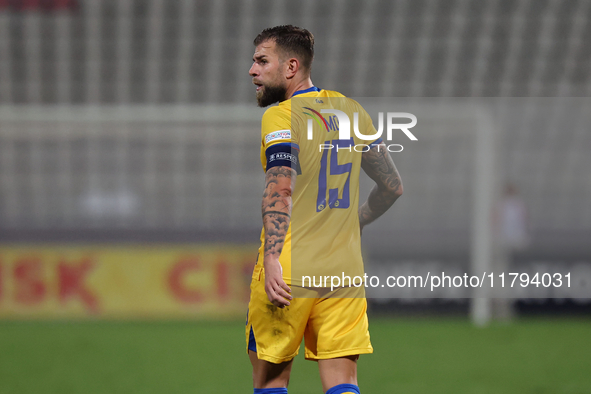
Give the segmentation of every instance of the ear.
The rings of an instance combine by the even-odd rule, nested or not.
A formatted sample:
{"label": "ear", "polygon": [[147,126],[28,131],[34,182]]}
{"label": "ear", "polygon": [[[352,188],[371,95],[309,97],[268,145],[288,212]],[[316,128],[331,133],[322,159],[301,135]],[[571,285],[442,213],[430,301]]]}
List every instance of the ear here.
{"label": "ear", "polygon": [[295,58],[291,58],[285,61],[285,75],[287,79],[292,79],[297,73],[300,67],[299,60]]}

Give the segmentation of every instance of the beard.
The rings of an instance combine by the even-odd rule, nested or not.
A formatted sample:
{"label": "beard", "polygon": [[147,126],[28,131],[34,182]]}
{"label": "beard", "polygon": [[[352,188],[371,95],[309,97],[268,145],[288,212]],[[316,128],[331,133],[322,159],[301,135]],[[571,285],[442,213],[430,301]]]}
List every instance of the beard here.
{"label": "beard", "polygon": [[274,86],[264,85],[262,89],[256,92],[257,103],[259,107],[265,107],[278,102],[284,101],[286,96],[287,90],[284,86],[278,85]]}

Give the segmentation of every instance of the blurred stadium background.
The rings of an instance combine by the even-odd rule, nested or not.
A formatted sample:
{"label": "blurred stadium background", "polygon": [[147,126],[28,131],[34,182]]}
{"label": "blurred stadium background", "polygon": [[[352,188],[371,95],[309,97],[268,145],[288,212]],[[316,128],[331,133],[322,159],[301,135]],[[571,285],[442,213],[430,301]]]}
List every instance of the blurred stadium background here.
{"label": "blurred stadium background", "polygon": [[[424,266],[465,273],[478,254],[510,271],[572,271],[587,279],[591,270],[591,50],[591,0],[332,0],[328,1],[74,0],[0,0],[0,393],[249,392],[249,364],[243,352],[242,322],[261,224],[260,205],[263,178],[259,158],[260,109],[256,108],[249,75],[254,37],[265,27],[288,23],[308,28],[317,38],[312,78],[317,86],[361,98],[395,98],[402,102],[484,102],[495,108],[491,165],[484,183],[475,176],[485,150],[477,150],[475,126],[450,122],[436,136],[436,115],[413,128],[420,140],[393,157],[404,180],[405,194],[392,211],[363,233],[369,268],[397,267],[407,273]],[[366,392],[453,393],[591,393],[590,299],[550,296],[489,305],[491,316],[505,323],[476,329],[467,318],[475,309],[468,299],[370,299],[375,355],[362,358],[360,375]],[[320,392],[315,365],[298,361],[290,393]],[[474,250],[480,192],[491,217],[484,222],[485,249]],[[516,234],[520,242],[504,243],[498,233],[505,219]]]}

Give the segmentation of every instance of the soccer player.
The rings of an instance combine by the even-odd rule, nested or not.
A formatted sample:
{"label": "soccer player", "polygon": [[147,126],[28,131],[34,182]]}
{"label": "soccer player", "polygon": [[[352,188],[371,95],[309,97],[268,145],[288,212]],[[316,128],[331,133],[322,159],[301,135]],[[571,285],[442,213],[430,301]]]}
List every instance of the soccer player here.
{"label": "soccer player", "polygon": [[[267,109],[262,119],[261,156],[266,182],[262,203],[263,228],[258,258],[253,274],[246,330],[247,349],[253,369],[254,394],[286,394],[293,360],[304,337],[306,359],[317,361],[323,389],[327,394],[360,393],[357,381],[357,362],[359,355],[373,352],[368,330],[366,297],[325,297],[319,292],[317,297],[293,297],[292,289],[303,288],[302,278],[291,274],[298,269],[318,269],[323,272],[363,275],[360,240],[363,227],[382,215],[402,193],[402,184],[397,170],[381,138],[370,140],[376,131],[368,114],[359,104],[337,92],[321,89],[313,85],[310,75],[314,49],[314,36],[305,29],[287,25],[265,29],[254,39],[255,51],[250,74],[256,87],[256,96],[259,107],[280,103]],[[339,139],[338,121],[321,110],[338,110],[353,119],[356,115],[358,132],[348,140]],[[366,202],[359,207],[358,188],[361,167],[376,183]]]}

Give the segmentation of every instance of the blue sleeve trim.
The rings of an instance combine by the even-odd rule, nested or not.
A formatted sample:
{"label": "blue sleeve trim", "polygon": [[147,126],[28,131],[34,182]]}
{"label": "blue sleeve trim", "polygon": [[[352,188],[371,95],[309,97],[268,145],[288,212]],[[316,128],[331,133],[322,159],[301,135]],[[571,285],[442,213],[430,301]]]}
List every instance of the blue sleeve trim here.
{"label": "blue sleeve trim", "polygon": [[298,151],[299,153],[300,148],[298,144],[291,142],[281,142],[283,143],[278,143],[271,146],[266,149],[268,149],[272,147],[280,146],[289,147]]}
{"label": "blue sleeve trim", "polygon": [[[301,174],[301,169],[299,161],[299,148],[296,144],[288,143],[280,143],[271,146],[266,149],[265,153],[267,161],[266,169],[279,166],[286,166],[295,169],[297,174]],[[293,147],[294,144],[297,148]]]}
{"label": "blue sleeve trim", "polygon": [[382,138],[381,137],[379,138],[370,144],[369,145],[370,147],[374,147],[374,146],[378,145],[383,142]]}

